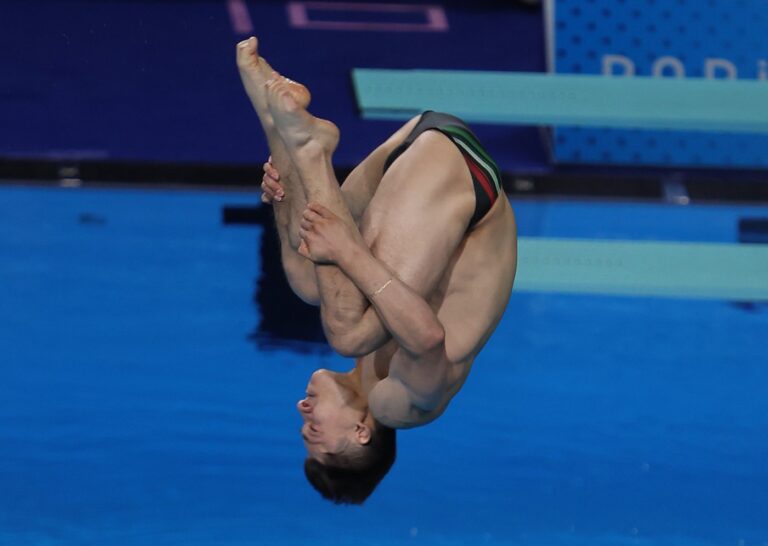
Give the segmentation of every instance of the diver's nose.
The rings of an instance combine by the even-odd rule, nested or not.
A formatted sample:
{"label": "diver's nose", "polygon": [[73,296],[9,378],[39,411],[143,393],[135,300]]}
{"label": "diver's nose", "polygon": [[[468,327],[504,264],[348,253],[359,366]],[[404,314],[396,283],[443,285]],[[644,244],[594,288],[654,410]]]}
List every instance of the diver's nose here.
{"label": "diver's nose", "polygon": [[312,409],[310,402],[306,399],[301,399],[297,404],[297,408],[299,412],[304,413],[310,413]]}

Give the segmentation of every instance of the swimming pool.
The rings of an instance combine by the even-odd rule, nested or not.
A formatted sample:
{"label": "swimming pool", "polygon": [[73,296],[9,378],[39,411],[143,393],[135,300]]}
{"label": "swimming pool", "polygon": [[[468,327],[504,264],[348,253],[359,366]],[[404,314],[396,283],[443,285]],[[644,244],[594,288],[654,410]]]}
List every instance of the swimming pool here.
{"label": "swimming pool", "polygon": [[[267,321],[290,321],[294,317],[266,314],[252,301],[263,266],[262,227],[223,225],[222,208],[255,204],[257,197],[247,193],[0,187],[0,508],[0,544],[388,544],[665,544],[768,544],[768,361],[764,338],[768,328],[768,312],[761,302],[536,291],[515,291],[504,319],[478,361],[464,389],[441,419],[426,428],[400,432],[398,460],[364,507],[339,507],[328,504],[305,483],[295,404],[312,370],[319,366],[345,370],[345,360],[315,345],[263,340],[257,335]],[[542,201],[515,202],[521,234],[526,237],[737,243],[739,217],[768,217],[768,208]]]}

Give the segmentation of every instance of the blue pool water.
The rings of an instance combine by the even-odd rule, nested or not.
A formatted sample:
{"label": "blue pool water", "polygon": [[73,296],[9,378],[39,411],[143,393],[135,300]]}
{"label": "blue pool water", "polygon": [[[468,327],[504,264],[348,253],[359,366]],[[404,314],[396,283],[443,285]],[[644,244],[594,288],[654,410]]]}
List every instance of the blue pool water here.
{"label": "blue pool water", "polygon": [[[266,322],[292,319],[263,313],[252,301],[262,265],[262,227],[222,225],[223,206],[255,204],[257,196],[239,193],[1,188],[0,196],[0,545],[118,544],[241,545],[249,544],[494,545],[768,545],[768,407],[767,308],[759,303],[524,293],[514,293],[502,323],[478,360],[466,386],[442,418],[428,427],[399,433],[398,461],[364,507],[336,507],[320,499],[303,478],[299,421],[294,406],[316,366],[344,369],[349,363],[329,352],[298,350],[289,343],[260,344],[252,334]],[[515,204],[522,236],[737,242],[737,220],[743,216],[768,216],[768,209],[737,207],[668,207],[663,205],[526,202]]]}

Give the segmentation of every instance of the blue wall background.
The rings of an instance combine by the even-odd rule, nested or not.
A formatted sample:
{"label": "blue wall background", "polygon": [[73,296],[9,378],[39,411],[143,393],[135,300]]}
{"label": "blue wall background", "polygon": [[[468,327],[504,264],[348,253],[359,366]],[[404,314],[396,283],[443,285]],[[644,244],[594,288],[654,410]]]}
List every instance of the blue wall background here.
{"label": "blue wall background", "polygon": [[[713,77],[732,77],[768,80],[768,17],[765,13],[765,3],[760,0],[682,0],[672,3],[653,0],[592,0],[585,2],[570,0],[550,0],[549,56],[552,70],[557,73],[603,74],[606,56],[620,56],[630,62],[636,76],[653,76],[655,63],[664,77],[705,78],[708,59],[729,63],[735,72],[720,68],[713,71]],[[768,136],[694,132],[569,128],[555,129],[553,136],[554,159],[566,163],[660,166],[764,168],[768,166]],[[625,75],[626,67],[609,62],[613,74]]]}

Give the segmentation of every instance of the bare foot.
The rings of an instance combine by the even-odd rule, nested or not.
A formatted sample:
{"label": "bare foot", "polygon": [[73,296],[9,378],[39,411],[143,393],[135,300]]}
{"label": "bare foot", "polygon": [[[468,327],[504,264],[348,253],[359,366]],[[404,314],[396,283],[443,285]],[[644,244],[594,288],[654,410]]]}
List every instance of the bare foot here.
{"label": "bare foot", "polygon": [[326,153],[330,156],[335,150],[339,140],[339,129],[329,121],[314,117],[307,111],[305,106],[294,95],[290,81],[277,75],[266,84],[268,106],[275,123],[278,132],[292,155],[297,151],[301,149]]}
{"label": "bare foot", "polygon": [[[254,107],[260,116],[269,114],[265,86],[268,81],[274,78],[275,72],[266,60],[258,55],[258,41],[254,36],[247,40],[240,42],[237,47],[237,62],[241,78],[247,93]],[[311,98],[310,92],[304,85],[286,78],[286,85],[294,100],[305,108],[309,105]]]}

